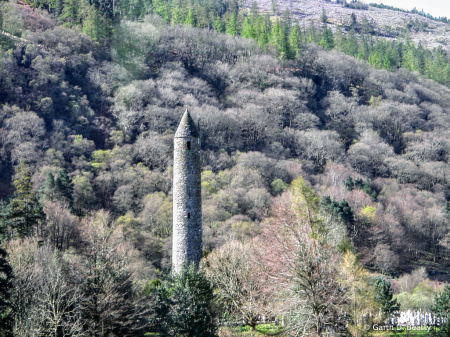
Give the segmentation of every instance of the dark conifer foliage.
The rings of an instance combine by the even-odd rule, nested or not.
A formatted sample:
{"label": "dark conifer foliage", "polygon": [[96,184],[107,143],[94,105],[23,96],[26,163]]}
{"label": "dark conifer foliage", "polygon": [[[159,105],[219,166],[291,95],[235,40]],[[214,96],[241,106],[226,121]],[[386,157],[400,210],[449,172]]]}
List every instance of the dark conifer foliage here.
{"label": "dark conifer foliage", "polygon": [[438,331],[434,330],[434,334],[438,336],[444,336],[448,335],[450,331],[450,327],[448,321],[450,314],[450,288],[448,284],[446,284],[443,291],[436,295],[435,299],[435,303],[431,311],[438,317],[444,320],[445,323],[440,328]]}
{"label": "dark conifer foliage", "polygon": [[58,173],[58,175],[54,183],[55,194],[58,199],[63,202],[66,202],[71,208],[73,201],[73,183],[66,170],[65,169],[61,169]]}
{"label": "dark conifer foliage", "polygon": [[384,321],[389,322],[389,319],[399,316],[400,306],[397,301],[393,296],[393,292],[390,282],[385,280],[381,277],[376,277],[378,278],[373,279],[373,286],[375,289],[375,300],[381,304],[381,308]]}
{"label": "dark conifer foliage", "polygon": [[50,172],[49,172],[46,179],[44,183],[40,189],[40,194],[41,198],[52,201],[54,201],[56,197],[55,194],[55,180],[54,175]]}
{"label": "dark conifer foliage", "polygon": [[13,274],[12,269],[8,262],[6,258],[7,254],[4,249],[0,248],[0,337],[9,337],[13,336],[12,331],[13,322],[12,311],[13,309],[11,301],[11,295],[13,284],[12,282],[13,278]]}
{"label": "dark conifer foliage", "polygon": [[216,332],[217,328],[217,313],[214,307],[215,297],[213,293],[213,287],[202,270],[198,270],[193,263],[189,268],[185,267],[177,274],[170,274],[167,279],[159,283],[154,283],[150,289],[151,294],[153,297],[153,308],[154,312],[150,324],[155,327],[161,336],[200,337],[208,337],[217,336]]}
{"label": "dark conifer foliage", "polygon": [[14,197],[9,204],[9,211],[7,214],[7,220],[14,237],[22,238],[33,235],[41,221],[43,221],[45,216],[36,194],[33,190],[31,179],[31,172],[29,167],[25,164],[21,164],[16,170],[15,178],[13,183],[15,188]]}

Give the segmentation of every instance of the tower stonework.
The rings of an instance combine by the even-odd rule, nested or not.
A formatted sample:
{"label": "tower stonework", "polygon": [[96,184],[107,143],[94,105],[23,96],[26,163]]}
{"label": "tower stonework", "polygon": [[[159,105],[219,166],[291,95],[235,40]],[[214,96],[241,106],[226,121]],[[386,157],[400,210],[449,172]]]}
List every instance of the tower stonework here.
{"label": "tower stonework", "polygon": [[193,261],[198,267],[202,254],[202,215],[201,182],[200,141],[198,131],[196,126],[187,109],[182,118],[174,137],[174,165],[173,188],[173,233],[172,266],[175,273],[180,271],[184,263],[190,265]]}

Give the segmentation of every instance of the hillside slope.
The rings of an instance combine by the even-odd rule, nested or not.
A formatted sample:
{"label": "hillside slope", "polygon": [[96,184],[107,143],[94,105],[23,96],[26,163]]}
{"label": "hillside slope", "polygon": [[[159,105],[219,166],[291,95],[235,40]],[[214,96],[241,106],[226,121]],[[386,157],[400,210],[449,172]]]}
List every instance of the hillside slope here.
{"label": "hillside slope", "polygon": [[[276,2],[276,9],[278,14],[283,13],[287,8],[291,11],[292,17],[307,25],[310,21],[321,22],[321,17],[324,9],[328,18],[327,22],[334,30],[339,26],[349,26],[351,14],[355,14],[358,22],[361,23],[365,17],[371,24],[375,34],[393,41],[407,32],[416,44],[421,43],[426,47],[432,49],[441,45],[445,50],[450,51],[450,24],[432,20],[417,14],[396,11],[369,6],[367,10],[361,10],[345,7],[338,3],[322,0],[280,0],[276,1],[262,0],[255,1],[262,12],[273,14],[273,3]],[[247,8],[251,7],[248,0]]]}
{"label": "hillside slope", "polygon": [[[299,43],[299,52],[289,59],[281,58],[270,42],[262,47],[254,40],[185,25],[169,24],[159,16],[151,15],[135,21],[124,19],[117,23],[111,39],[96,41],[76,28],[64,28],[48,14],[23,15],[24,7],[9,2],[8,21],[17,23],[17,31],[26,41],[5,45],[0,52],[0,150],[2,214],[1,230],[4,240],[22,235],[11,225],[8,204],[15,196],[13,182],[22,163],[29,167],[34,187],[43,205],[47,199],[54,201],[54,179],[64,169],[73,182],[69,209],[80,218],[102,209],[110,212],[117,221],[129,224],[135,233],[134,244],[143,252],[151,270],[168,268],[170,262],[172,135],[182,113],[187,107],[201,126],[205,223],[205,250],[211,250],[223,244],[230,232],[247,238],[257,235],[275,197],[283,193],[295,177],[301,174],[325,200],[321,210],[338,226],[345,227],[346,235],[359,253],[366,266],[386,273],[399,274],[424,264],[431,271],[445,274],[449,264],[450,220],[450,137],[448,130],[450,123],[450,89],[402,68],[392,72],[374,69],[366,62],[313,44]],[[37,223],[27,223],[29,234]]]}

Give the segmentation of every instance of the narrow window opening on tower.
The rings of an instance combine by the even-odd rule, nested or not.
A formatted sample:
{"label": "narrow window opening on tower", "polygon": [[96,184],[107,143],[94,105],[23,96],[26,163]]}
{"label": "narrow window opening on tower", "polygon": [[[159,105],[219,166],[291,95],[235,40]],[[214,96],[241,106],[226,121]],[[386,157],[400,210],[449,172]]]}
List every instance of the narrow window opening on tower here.
{"label": "narrow window opening on tower", "polygon": [[188,150],[191,149],[191,141],[187,141],[187,148]]}
{"label": "narrow window opening on tower", "polygon": [[190,213],[188,211],[188,218],[190,218]]}

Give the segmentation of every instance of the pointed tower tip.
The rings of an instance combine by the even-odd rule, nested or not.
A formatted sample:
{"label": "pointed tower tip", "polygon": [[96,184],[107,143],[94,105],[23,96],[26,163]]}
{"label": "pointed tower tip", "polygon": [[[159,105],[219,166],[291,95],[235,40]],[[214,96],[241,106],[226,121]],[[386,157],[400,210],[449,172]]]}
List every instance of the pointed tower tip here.
{"label": "pointed tower tip", "polygon": [[199,137],[198,129],[197,128],[188,110],[186,110],[181,120],[177,130],[174,137],[176,138],[195,137]]}

